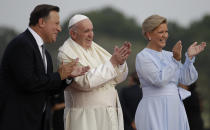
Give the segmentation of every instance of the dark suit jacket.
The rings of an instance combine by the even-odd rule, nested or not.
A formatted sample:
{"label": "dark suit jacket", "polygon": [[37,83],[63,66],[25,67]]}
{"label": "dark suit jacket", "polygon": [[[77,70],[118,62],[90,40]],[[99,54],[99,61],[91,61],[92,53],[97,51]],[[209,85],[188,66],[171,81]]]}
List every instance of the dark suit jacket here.
{"label": "dark suit jacket", "polygon": [[193,86],[188,86],[191,88],[190,93],[191,91],[191,96],[183,100],[183,101],[185,108],[188,119],[189,124],[190,128],[190,130],[201,130],[205,129],[203,127],[203,121],[201,115],[200,101],[199,96],[195,89],[191,87],[195,87]]}
{"label": "dark suit jacket", "polygon": [[134,86],[129,86],[122,88],[122,90],[120,92],[120,101],[122,108],[124,120],[124,129],[127,130],[133,130],[133,128],[131,126],[132,121],[134,121],[135,115],[136,110],[139,103],[142,97],[142,90],[139,85],[132,85]]}
{"label": "dark suit jacket", "polygon": [[10,42],[7,47],[4,53],[1,64],[0,69],[0,130],[41,130],[44,124],[43,120],[44,116],[44,105],[47,101],[49,96],[54,92],[58,90],[63,90],[66,85],[64,81],[62,81],[58,72],[53,73],[53,67],[52,60],[49,53],[46,51],[47,63],[47,74],[45,74],[43,61],[37,44],[34,38],[30,32],[27,30],[19,35]]}

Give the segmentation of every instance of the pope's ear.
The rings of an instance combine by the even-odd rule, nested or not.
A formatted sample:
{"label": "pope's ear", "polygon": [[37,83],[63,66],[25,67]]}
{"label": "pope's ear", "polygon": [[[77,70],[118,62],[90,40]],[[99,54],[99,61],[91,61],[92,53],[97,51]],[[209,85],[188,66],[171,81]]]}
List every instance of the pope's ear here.
{"label": "pope's ear", "polygon": [[76,32],[70,29],[69,32],[70,35],[73,40],[76,38]]}

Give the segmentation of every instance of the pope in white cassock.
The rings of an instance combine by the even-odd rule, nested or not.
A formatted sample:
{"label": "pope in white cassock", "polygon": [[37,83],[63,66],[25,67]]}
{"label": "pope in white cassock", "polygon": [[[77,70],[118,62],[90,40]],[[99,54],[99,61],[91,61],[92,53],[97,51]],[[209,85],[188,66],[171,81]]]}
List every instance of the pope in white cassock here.
{"label": "pope in white cassock", "polygon": [[90,70],[85,75],[74,78],[70,86],[67,87],[64,92],[65,98],[65,105],[64,118],[65,130],[123,130],[123,117],[121,107],[119,101],[117,92],[115,88],[116,85],[126,79],[128,72],[126,61],[131,50],[130,49],[131,45],[129,42],[125,42],[121,48],[115,47],[113,55],[112,55],[93,41],[93,27],[92,23],[88,17],[80,14],[72,16],[69,22],[69,32],[70,36],[59,49],[58,57],[60,64],[70,62],[74,59],[79,58],[79,64],[82,66],[89,66]]}

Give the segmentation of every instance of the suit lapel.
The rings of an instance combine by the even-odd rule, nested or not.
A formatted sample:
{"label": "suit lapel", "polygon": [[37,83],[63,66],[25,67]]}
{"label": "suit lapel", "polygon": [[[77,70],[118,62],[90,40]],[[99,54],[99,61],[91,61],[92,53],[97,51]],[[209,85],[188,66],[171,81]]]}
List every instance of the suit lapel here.
{"label": "suit lapel", "polygon": [[[27,35],[31,41],[30,43],[33,45],[34,49],[34,50],[36,54],[39,58],[40,64],[42,64],[41,67],[42,65],[42,69],[45,74],[45,69],[43,61],[42,56],[37,43],[35,39],[29,30],[27,29],[25,32],[26,36]],[[48,60],[47,61],[48,63]]]}

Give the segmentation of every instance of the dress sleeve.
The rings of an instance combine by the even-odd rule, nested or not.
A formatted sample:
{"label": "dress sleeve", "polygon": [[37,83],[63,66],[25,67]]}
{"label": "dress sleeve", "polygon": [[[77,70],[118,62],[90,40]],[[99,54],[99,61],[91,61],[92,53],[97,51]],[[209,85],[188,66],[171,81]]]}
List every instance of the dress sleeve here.
{"label": "dress sleeve", "polygon": [[[136,58],[136,70],[139,76],[145,80],[148,84],[152,84],[153,86],[162,87],[168,84],[175,75],[176,71],[180,68],[181,64],[181,62],[176,61],[173,57],[170,63],[165,65],[165,67],[160,67],[159,63],[158,63],[157,59],[152,59],[152,55],[145,53],[139,53]],[[154,61],[156,60],[157,62]]]}
{"label": "dress sleeve", "polygon": [[194,57],[191,59],[190,60],[187,54],[188,53],[185,53],[186,58],[185,62],[182,66],[180,72],[179,83],[181,83],[188,86],[197,80],[198,76],[198,74],[193,64],[195,60],[195,57]]}

